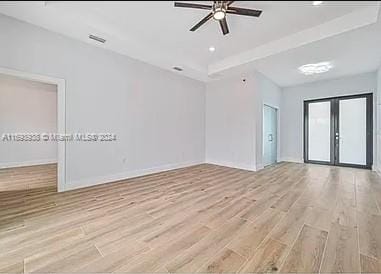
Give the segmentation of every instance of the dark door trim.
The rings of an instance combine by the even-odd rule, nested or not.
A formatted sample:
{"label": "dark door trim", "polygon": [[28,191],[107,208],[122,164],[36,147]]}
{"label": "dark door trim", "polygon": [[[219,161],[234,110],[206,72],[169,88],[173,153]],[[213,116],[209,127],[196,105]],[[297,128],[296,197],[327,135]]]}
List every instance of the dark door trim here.
{"label": "dark door trim", "polygon": [[[331,165],[350,167],[371,169],[373,162],[373,93],[366,93],[364,94],[360,94],[345,96],[321,98],[317,99],[309,100],[304,100],[304,134],[303,138],[304,144],[304,162],[307,163]],[[339,133],[339,101],[347,99],[354,99],[357,98],[366,98],[366,116],[367,114],[366,121],[366,165],[360,165],[340,163],[339,160],[339,143],[335,138],[336,133],[340,134]],[[330,155],[330,161],[318,161],[308,160],[308,109],[310,103],[321,102],[326,102],[331,102],[331,118]]]}

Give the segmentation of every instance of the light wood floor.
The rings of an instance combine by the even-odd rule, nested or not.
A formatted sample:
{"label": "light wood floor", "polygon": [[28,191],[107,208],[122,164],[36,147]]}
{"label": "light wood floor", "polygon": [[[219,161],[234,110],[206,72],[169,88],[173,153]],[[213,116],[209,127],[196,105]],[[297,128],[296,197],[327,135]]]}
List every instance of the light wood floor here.
{"label": "light wood floor", "polygon": [[13,168],[0,169],[0,192],[11,191],[24,190],[40,188],[49,188],[52,190],[56,190],[57,186],[57,164],[48,164],[50,165],[27,166],[23,167]]}
{"label": "light wood floor", "polygon": [[[57,193],[51,188],[42,188],[0,193],[0,272],[83,272],[268,272],[381,272],[381,179],[372,171],[303,164],[282,163],[258,172],[251,172],[211,165],[202,165],[64,193]],[[0,180],[13,180],[3,175]]]}

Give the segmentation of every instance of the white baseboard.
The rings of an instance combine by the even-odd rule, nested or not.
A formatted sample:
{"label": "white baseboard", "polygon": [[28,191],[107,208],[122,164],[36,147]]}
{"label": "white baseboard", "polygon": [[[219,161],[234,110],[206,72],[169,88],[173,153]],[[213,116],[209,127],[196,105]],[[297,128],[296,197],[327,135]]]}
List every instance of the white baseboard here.
{"label": "white baseboard", "polygon": [[206,163],[211,164],[228,167],[245,170],[252,171],[256,171],[256,167],[248,166],[250,165],[237,164],[232,162],[222,161],[210,160],[210,159],[205,162]]}
{"label": "white baseboard", "polygon": [[19,162],[14,162],[0,163],[0,169],[9,168],[19,167],[32,166],[39,165],[52,164],[57,163],[57,159],[41,159],[43,160],[38,160]]}
{"label": "white baseboard", "polygon": [[197,165],[205,163],[204,161],[191,161],[189,162],[171,164],[150,168],[131,171],[110,175],[93,177],[84,179],[71,181],[67,181],[64,190],[65,191],[97,185],[102,184],[123,180],[156,173],[181,168]]}
{"label": "white baseboard", "polygon": [[257,164],[256,167],[256,171],[258,171],[265,168],[266,167],[262,164]]}
{"label": "white baseboard", "polygon": [[282,162],[289,162],[300,163],[304,163],[304,160],[299,158],[285,157],[283,157],[279,160]]}
{"label": "white baseboard", "polygon": [[380,177],[381,175],[381,167],[379,167],[375,165],[373,165],[372,168],[372,170],[376,172]]}

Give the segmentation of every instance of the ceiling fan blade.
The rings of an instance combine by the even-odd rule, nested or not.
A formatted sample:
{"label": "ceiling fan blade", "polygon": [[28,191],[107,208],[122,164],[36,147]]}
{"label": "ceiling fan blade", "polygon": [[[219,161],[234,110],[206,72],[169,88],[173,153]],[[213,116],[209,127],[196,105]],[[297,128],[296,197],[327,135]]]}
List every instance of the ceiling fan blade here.
{"label": "ceiling fan blade", "polygon": [[228,7],[236,1],[228,1],[226,4]]}
{"label": "ceiling fan blade", "polygon": [[220,25],[224,36],[225,35],[229,33],[228,24],[227,26],[226,16],[224,19],[220,20],[219,19]]}
{"label": "ceiling fan blade", "polygon": [[174,2],[174,6],[176,7],[189,8],[201,9],[210,10],[213,8],[211,7],[213,6],[209,5],[198,4],[190,3]]}
{"label": "ceiling fan blade", "polygon": [[226,13],[240,15],[251,16],[255,17],[259,17],[261,15],[262,11],[260,10],[254,10],[242,8],[234,7],[229,7],[226,12]]}
{"label": "ceiling fan blade", "polygon": [[210,13],[205,17],[203,19],[190,29],[190,31],[195,31],[205,23],[213,17],[213,13]]}

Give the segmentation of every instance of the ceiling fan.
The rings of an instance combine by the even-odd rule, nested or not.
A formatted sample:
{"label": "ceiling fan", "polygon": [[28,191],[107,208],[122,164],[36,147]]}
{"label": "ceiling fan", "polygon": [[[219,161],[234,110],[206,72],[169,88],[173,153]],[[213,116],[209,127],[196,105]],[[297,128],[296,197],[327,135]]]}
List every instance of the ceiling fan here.
{"label": "ceiling fan", "polygon": [[190,29],[190,31],[195,31],[209,20],[212,18],[219,22],[223,35],[229,34],[229,30],[226,19],[226,14],[231,14],[258,17],[261,15],[262,11],[260,10],[255,10],[235,7],[231,7],[231,4],[236,1],[213,1],[213,5],[208,5],[192,3],[176,2],[174,4],[175,7],[190,8],[209,10],[210,11],[203,19]]}

